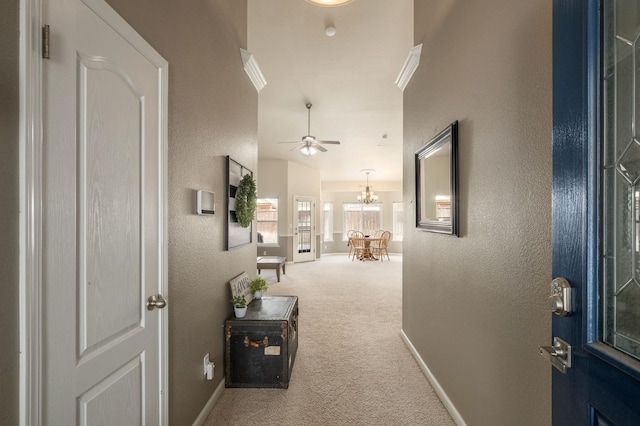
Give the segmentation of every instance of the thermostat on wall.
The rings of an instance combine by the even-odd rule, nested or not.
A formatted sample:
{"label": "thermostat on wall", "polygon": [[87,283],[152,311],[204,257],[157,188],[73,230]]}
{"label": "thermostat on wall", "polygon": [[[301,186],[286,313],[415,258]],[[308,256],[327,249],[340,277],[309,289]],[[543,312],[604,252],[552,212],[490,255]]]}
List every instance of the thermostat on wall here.
{"label": "thermostat on wall", "polygon": [[212,192],[201,190],[197,190],[197,214],[199,215],[214,214],[215,212],[214,193]]}

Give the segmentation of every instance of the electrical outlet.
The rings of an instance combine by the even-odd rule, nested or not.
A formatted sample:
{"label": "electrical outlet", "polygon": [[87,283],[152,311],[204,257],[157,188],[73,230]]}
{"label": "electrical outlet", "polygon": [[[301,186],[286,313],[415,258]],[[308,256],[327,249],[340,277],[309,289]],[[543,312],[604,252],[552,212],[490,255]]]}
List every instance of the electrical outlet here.
{"label": "electrical outlet", "polygon": [[210,354],[208,353],[204,356],[203,365],[203,374],[206,375],[207,375],[207,369],[210,362]]}
{"label": "electrical outlet", "polygon": [[265,255],[267,255],[267,251],[265,249],[263,252],[263,255],[267,256]]}

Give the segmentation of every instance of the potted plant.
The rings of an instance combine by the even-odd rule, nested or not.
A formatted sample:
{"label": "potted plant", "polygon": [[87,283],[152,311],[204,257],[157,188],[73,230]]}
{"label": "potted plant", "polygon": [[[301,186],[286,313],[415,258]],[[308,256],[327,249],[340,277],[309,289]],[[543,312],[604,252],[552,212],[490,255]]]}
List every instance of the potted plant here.
{"label": "potted plant", "polygon": [[266,280],[263,278],[259,276],[255,277],[250,283],[250,289],[254,294],[254,298],[258,299],[262,299],[262,294],[268,290],[268,286]]}
{"label": "potted plant", "polygon": [[246,314],[247,309],[246,302],[246,301],[243,295],[237,295],[232,298],[231,302],[234,308],[234,312],[236,317],[239,318],[243,318]]}

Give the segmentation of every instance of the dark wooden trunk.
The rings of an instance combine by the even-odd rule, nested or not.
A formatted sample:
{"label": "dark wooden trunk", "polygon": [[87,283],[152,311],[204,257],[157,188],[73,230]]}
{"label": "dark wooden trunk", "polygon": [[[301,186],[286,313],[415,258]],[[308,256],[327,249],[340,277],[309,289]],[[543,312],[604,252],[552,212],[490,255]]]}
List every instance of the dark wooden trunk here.
{"label": "dark wooden trunk", "polygon": [[248,306],[247,313],[244,318],[237,318],[233,317],[227,320],[225,326],[225,338],[226,342],[225,361],[226,387],[288,388],[290,378],[298,346],[298,304],[296,296],[273,296],[253,300]]}

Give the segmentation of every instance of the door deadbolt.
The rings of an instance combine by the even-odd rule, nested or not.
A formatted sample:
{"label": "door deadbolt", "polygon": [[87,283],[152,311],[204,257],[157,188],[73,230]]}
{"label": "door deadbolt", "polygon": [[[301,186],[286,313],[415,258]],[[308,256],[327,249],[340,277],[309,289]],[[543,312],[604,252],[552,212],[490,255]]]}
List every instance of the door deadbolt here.
{"label": "door deadbolt", "polygon": [[550,308],[553,313],[559,316],[568,316],[573,310],[573,298],[572,296],[573,290],[569,282],[564,278],[555,278],[551,283],[551,294],[548,299]]}

